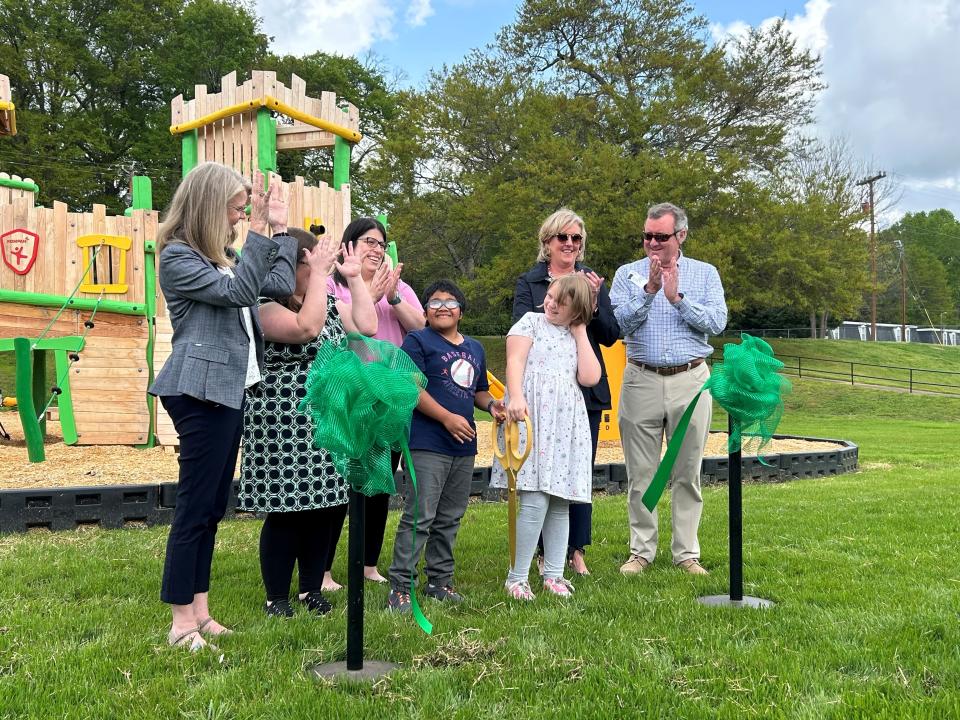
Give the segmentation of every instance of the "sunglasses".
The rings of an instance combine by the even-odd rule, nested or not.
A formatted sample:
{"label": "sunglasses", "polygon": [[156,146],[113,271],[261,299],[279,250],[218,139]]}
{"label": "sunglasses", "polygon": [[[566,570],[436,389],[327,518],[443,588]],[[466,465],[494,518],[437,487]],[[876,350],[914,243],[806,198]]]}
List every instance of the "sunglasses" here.
{"label": "sunglasses", "polygon": [[443,300],[437,299],[432,299],[427,302],[427,308],[434,310],[438,310],[441,308],[445,308],[451,310],[457,309],[461,307],[460,303],[454,299],[447,299]]}
{"label": "sunglasses", "polygon": [[583,237],[581,234],[577,234],[569,235],[565,233],[559,233],[554,236],[561,244],[565,243],[569,240],[571,242],[575,245],[579,245],[583,242]]}
{"label": "sunglasses", "polygon": [[668,242],[673,237],[677,235],[679,231],[675,231],[669,234],[646,232],[643,233],[643,238],[649,242],[655,241],[661,244]]}

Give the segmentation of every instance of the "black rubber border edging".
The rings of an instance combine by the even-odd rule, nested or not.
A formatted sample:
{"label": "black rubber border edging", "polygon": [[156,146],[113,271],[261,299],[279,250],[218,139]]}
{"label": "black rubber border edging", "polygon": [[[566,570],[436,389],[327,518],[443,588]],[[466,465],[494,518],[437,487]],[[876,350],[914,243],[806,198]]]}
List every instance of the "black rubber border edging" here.
{"label": "black rubber border edging", "polygon": [[[55,531],[70,530],[83,526],[97,526],[112,529],[170,524],[176,497],[176,483],[163,483],[157,485],[105,486],[0,490],[0,533],[20,533],[39,528]],[[832,442],[843,446],[838,450],[801,452],[764,456],[765,465],[756,457],[747,456],[742,458],[742,476],[744,481],[778,482],[792,479],[824,477],[854,471],[858,466],[858,447],[850,441],[781,435],[774,438]],[[626,491],[628,482],[624,464],[604,464],[594,466],[593,490],[616,494]],[[487,501],[503,500],[504,491],[490,487],[490,467],[475,467],[471,483],[471,495]],[[704,458],[701,473],[702,484],[722,483],[727,480],[729,467],[727,457]],[[238,483],[235,479],[226,518],[252,515],[235,511]],[[399,507],[399,494],[391,497],[391,508]],[[404,490],[402,476],[397,473],[398,490]]]}

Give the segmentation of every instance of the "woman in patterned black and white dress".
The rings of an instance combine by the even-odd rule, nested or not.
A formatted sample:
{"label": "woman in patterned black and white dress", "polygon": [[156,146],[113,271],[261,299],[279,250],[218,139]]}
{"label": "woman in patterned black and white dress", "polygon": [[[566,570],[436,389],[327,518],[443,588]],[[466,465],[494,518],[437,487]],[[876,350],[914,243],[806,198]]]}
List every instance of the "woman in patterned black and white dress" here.
{"label": "woman in patterned black and white dress", "polygon": [[[347,331],[373,335],[378,324],[374,307],[360,273],[360,261],[350,248],[343,248],[343,262],[336,262],[337,242],[327,236],[319,240],[307,232],[293,227],[288,231],[298,242],[296,285],[293,296],[281,301],[264,301],[259,309],[265,340],[263,381],[247,397],[244,419],[244,434],[239,501],[240,510],[267,513],[260,539],[260,564],[267,596],[265,610],[268,615],[289,617],[293,612],[288,596],[294,565],[299,565],[299,601],[310,611],[324,615],[332,606],[321,593],[330,533],[321,531],[326,526],[341,520],[348,498],[346,482],[335,470],[329,452],[312,447],[312,420],[297,409],[305,394],[306,376],[319,348],[325,343],[343,344]],[[354,298],[352,304],[343,304],[326,293],[327,278],[335,267],[347,280]]]}

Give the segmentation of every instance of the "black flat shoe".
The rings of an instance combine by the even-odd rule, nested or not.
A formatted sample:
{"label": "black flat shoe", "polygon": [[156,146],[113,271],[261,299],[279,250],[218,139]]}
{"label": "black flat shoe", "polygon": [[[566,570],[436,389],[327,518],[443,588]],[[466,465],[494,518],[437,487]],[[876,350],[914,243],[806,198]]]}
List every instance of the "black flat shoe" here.
{"label": "black flat shoe", "polygon": [[295,615],[288,599],[283,598],[275,601],[265,603],[264,609],[267,616],[288,618]]}
{"label": "black flat shoe", "polygon": [[332,605],[324,596],[320,591],[310,591],[302,598],[297,598],[300,603],[307,609],[312,612],[319,615],[324,615],[328,613],[332,610]]}

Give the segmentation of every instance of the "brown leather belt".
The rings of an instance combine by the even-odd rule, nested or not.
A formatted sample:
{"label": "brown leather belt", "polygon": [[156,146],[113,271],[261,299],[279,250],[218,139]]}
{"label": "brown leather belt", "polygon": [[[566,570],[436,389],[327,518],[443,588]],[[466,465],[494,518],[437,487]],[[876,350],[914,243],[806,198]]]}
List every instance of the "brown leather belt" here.
{"label": "brown leather belt", "polygon": [[690,362],[682,365],[660,367],[649,365],[633,359],[628,359],[629,363],[644,370],[651,371],[663,376],[670,376],[678,374],[702,365],[706,359],[698,358]]}

